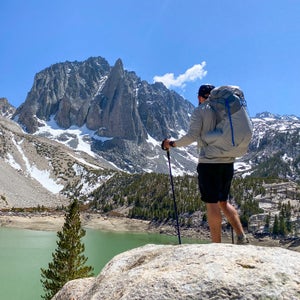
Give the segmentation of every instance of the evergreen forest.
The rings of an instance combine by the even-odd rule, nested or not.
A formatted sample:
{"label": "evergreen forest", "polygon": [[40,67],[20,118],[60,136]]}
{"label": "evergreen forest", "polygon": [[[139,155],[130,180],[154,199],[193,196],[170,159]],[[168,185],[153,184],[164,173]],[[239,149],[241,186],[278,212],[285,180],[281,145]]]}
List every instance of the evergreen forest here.
{"label": "evergreen forest", "polygon": [[[118,173],[91,194],[93,201],[90,208],[100,212],[118,216],[123,215],[133,218],[148,220],[154,223],[175,225],[175,215],[172,191],[169,176],[164,174],[146,173],[148,174],[130,174]],[[260,214],[265,212],[259,205],[259,201],[254,198],[258,195],[266,195],[265,184],[276,184],[287,181],[277,178],[253,177],[239,178],[237,177],[233,179],[229,201],[238,209],[243,226],[247,228],[250,216]],[[198,188],[197,176],[184,176],[173,177],[174,187],[179,219],[179,223],[181,227],[198,226],[204,225],[206,220],[205,205],[201,200]],[[287,208],[285,204],[277,209],[281,212],[275,221],[275,229],[269,228],[269,233],[286,235],[291,231],[291,214],[300,212],[292,211],[292,207]],[[294,199],[300,199],[299,186],[293,195]],[[270,226],[270,218],[266,217],[266,227]],[[272,197],[276,196],[276,190],[274,190]],[[279,225],[280,221],[282,229],[281,231]],[[288,191],[286,191],[286,198],[288,195]]]}

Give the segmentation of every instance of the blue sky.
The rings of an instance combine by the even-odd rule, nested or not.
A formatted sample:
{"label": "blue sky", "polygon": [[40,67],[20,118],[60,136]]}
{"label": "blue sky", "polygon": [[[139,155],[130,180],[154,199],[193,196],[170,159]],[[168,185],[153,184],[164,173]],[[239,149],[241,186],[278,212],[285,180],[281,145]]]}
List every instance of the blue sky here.
{"label": "blue sky", "polygon": [[103,56],[112,66],[118,58],[122,59],[125,69],[133,71],[144,80],[153,83],[155,78],[161,80],[168,86],[196,105],[197,101],[196,95],[199,84],[210,83],[217,86],[229,84],[240,86],[244,91],[251,116],[264,111],[280,114],[293,114],[300,116],[299,94],[300,76],[300,0],[128,0],[0,0],[0,35],[1,39],[0,56],[0,97],[5,97],[16,107],[23,103],[32,86],[35,74],[54,63],[68,61],[82,61],[92,56]]}

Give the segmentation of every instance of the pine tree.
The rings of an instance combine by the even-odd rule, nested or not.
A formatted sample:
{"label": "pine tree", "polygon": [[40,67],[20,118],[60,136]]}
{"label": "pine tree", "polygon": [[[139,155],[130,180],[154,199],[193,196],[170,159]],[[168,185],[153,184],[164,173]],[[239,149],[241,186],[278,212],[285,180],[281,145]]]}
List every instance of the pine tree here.
{"label": "pine tree", "polygon": [[272,234],[274,235],[278,235],[279,233],[279,224],[278,217],[276,214],[275,217],[274,221]]}
{"label": "pine tree", "polygon": [[57,247],[54,254],[52,252],[53,261],[48,264],[48,269],[41,268],[41,280],[45,294],[42,298],[47,300],[52,298],[63,286],[66,283],[71,280],[86,277],[93,276],[93,268],[90,266],[85,266],[87,259],[84,255],[85,246],[81,242],[81,238],[85,236],[85,230],[81,228],[80,214],[78,201],[75,199],[68,208],[65,214],[65,221],[62,230],[57,232],[58,241],[57,242]]}
{"label": "pine tree", "polygon": [[286,222],[284,216],[281,214],[279,218],[279,234],[282,234],[280,235],[285,236],[287,232],[286,226]]}
{"label": "pine tree", "polygon": [[266,216],[265,223],[265,231],[266,229],[269,234],[270,231],[270,223],[271,217],[270,213]]}

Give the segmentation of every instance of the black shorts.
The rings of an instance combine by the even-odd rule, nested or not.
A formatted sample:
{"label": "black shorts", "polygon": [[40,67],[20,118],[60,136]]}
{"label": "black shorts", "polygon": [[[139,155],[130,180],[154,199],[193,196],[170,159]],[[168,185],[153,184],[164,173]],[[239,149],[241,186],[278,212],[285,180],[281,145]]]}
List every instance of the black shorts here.
{"label": "black shorts", "polygon": [[233,177],[234,171],[233,163],[199,163],[197,168],[198,176],[198,182],[202,201],[209,203],[216,203],[220,201],[227,201],[230,190],[231,182]]}

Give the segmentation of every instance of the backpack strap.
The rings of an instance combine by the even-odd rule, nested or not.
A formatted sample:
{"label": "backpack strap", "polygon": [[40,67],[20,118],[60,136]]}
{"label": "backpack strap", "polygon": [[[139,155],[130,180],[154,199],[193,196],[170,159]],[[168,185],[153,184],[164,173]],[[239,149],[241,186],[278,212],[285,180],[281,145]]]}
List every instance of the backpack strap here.
{"label": "backpack strap", "polygon": [[234,135],[234,131],[232,121],[231,115],[229,102],[227,98],[225,101],[225,106],[227,109],[228,116],[230,124],[231,131],[232,145],[235,146]]}

